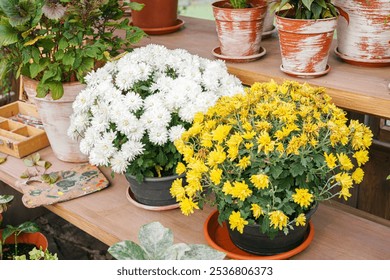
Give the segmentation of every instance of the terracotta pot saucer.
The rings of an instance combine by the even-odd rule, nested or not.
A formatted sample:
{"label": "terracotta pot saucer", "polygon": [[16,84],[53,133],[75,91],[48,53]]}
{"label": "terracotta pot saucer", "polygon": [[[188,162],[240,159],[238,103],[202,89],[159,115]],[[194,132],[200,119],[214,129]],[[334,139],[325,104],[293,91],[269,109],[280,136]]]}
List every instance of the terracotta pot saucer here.
{"label": "terracotta pot saucer", "polygon": [[291,76],[301,78],[314,78],[322,76],[327,74],[331,69],[332,68],[328,65],[327,65],[325,70],[320,72],[305,73],[299,72],[289,71],[284,68],[283,65],[280,65],[280,70],[285,73]]}
{"label": "terracotta pot saucer", "polygon": [[177,19],[176,22],[177,23],[173,26],[157,28],[141,28],[144,32],[150,35],[160,35],[172,33],[179,30],[185,23],[185,21],[181,19]]}
{"label": "terracotta pot saucer", "polygon": [[340,58],[346,62],[353,65],[357,66],[370,67],[385,67],[390,66],[390,58],[380,59],[375,59],[353,58],[339,52],[337,46],[334,50],[335,54]]}
{"label": "terracotta pot saucer", "polygon": [[162,206],[152,206],[139,203],[134,197],[134,195],[132,191],[131,190],[130,186],[129,186],[126,191],[126,197],[130,202],[131,203],[137,207],[140,208],[147,210],[154,211],[162,211],[175,209],[179,208],[179,203],[174,204],[170,205]]}
{"label": "terracotta pot saucer", "polygon": [[271,30],[267,31],[263,31],[262,35],[262,39],[270,38],[274,32],[275,33],[277,30],[278,29],[274,26]]}
{"label": "terracotta pot saucer", "polygon": [[314,236],[314,227],[312,223],[313,222],[309,222],[309,227],[307,235],[304,241],[300,245],[293,249],[289,251],[283,253],[272,255],[265,255],[263,256],[251,254],[242,250],[233,244],[229,236],[229,233],[225,223],[221,226],[219,225],[218,220],[218,212],[214,210],[209,216],[205,222],[203,227],[205,238],[210,246],[227,254],[227,257],[238,260],[276,260],[287,259],[301,252],[307,248],[313,240]]}
{"label": "terracotta pot saucer", "polygon": [[221,50],[220,47],[217,47],[212,50],[213,55],[218,58],[226,61],[227,62],[238,63],[242,63],[254,61],[259,59],[266,54],[266,49],[262,47],[260,47],[260,51],[258,54],[247,56],[229,56],[221,54]]}

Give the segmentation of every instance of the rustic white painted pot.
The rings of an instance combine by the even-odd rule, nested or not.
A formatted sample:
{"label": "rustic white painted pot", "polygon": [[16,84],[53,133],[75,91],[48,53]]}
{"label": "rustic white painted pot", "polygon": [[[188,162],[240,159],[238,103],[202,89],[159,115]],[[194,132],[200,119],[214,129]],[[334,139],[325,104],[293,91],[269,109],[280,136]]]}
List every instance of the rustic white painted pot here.
{"label": "rustic white painted pot", "polygon": [[229,1],[217,1],[212,4],[213,12],[215,18],[218,37],[220,44],[221,54],[226,56],[237,57],[242,57],[254,55],[259,53],[262,36],[263,23],[267,8],[267,2],[264,0],[251,0],[248,4],[253,4],[253,8],[234,9],[230,6]]}
{"label": "rustic white painted pot", "polygon": [[274,3],[278,1],[274,0],[269,0],[268,2],[267,9],[264,20],[263,27],[262,39],[270,37],[275,29],[274,22],[275,17],[275,13],[271,11],[271,8]]}
{"label": "rustic white painted pot", "polygon": [[278,30],[283,69],[287,72],[308,74],[313,73],[323,73],[328,67],[327,63],[330,49],[333,38],[334,30],[336,29],[337,21],[336,17],[328,19],[310,20],[295,19],[282,17],[276,14],[276,26]]}
{"label": "rustic white painted pot", "polygon": [[46,133],[55,156],[62,161],[71,162],[88,162],[88,156],[81,153],[79,149],[79,141],[74,141],[67,136],[67,131],[70,125],[70,116],[73,112],[72,106],[73,102],[80,91],[85,88],[85,85],[78,82],[70,83],[64,83],[64,94],[62,98],[58,100],[53,100],[49,94],[44,98],[35,98],[38,81],[30,79],[22,76],[24,89],[27,94],[29,99],[36,105]]}
{"label": "rustic white painted pot", "polygon": [[336,53],[347,62],[363,66],[390,66],[390,0],[336,0],[335,3],[339,10],[341,15],[338,20],[337,33],[337,46]]}

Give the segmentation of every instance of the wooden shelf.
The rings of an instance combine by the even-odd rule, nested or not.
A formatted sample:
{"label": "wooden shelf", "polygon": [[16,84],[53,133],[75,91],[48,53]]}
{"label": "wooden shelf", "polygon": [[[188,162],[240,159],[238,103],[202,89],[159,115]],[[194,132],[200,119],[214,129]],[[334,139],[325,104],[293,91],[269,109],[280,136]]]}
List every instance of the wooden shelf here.
{"label": "wooden shelf", "polygon": [[[332,70],[326,75],[322,77],[310,79],[306,79],[294,78],[283,73],[280,69],[281,59],[277,33],[274,33],[271,37],[263,40],[261,45],[266,49],[266,55],[258,60],[253,62],[245,63],[227,63],[230,72],[240,78],[243,83],[249,85],[255,82],[263,82],[271,79],[280,82],[286,79],[309,83],[315,86],[327,87],[327,93],[332,97],[335,104],[345,109],[362,113],[390,119],[390,89],[387,87],[390,82],[390,67],[374,68],[369,68],[354,66],[346,63],[339,59],[333,51],[337,44],[334,40],[328,63]],[[184,28],[178,32],[165,35],[151,36],[143,40],[140,46],[148,44],[161,44],[171,49],[180,48],[188,50],[190,53],[211,59],[216,59],[212,54],[212,50],[219,45],[214,21],[197,19],[188,17],[182,17],[185,22]]]}

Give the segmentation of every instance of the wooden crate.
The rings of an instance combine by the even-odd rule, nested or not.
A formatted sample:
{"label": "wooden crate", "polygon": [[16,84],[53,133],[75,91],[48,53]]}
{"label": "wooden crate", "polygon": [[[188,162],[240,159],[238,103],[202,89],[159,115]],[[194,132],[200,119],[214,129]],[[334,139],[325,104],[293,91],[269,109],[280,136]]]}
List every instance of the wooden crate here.
{"label": "wooden crate", "polygon": [[40,120],[39,115],[35,106],[21,101],[16,101],[16,102],[0,107],[0,152],[19,158],[24,157],[41,149],[49,146],[49,142]]}

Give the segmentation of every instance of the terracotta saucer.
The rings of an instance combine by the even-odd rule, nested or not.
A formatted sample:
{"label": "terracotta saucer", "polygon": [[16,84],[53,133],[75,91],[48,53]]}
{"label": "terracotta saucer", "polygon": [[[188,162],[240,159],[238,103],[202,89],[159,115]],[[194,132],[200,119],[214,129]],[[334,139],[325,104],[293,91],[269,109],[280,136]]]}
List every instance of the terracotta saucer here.
{"label": "terracotta saucer", "polygon": [[262,39],[270,38],[274,32],[275,33],[277,30],[277,29],[274,25],[273,29],[270,30],[262,33]]}
{"label": "terracotta saucer", "polygon": [[289,75],[294,77],[303,78],[314,78],[322,76],[327,74],[331,69],[331,67],[327,64],[325,70],[320,72],[306,73],[297,72],[291,71],[284,69],[283,65],[280,65],[280,70]]}
{"label": "terracotta saucer", "polygon": [[243,63],[257,60],[266,54],[266,49],[262,47],[260,47],[260,51],[258,54],[247,56],[229,56],[221,54],[221,50],[220,47],[217,47],[212,50],[213,55],[218,58],[227,61],[225,62],[239,63]]}
{"label": "terracotta saucer", "polygon": [[165,34],[172,33],[179,30],[185,23],[184,20],[180,19],[178,19],[177,18],[176,23],[174,26],[158,28],[141,28],[144,32],[150,35],[161,35]]}
{"label": "terracotta saucer", "polygon": [[136,200],[129,186],[126,191],[126,197],[130,202],[131,203],[137,207],[140,208],[147,210],[154,211],[162,211],[175,209],[179,208],[179,203],[170,205],[162,206],[153,206],[142,204],[137,201]]}
{"label": "terracotta saucer", "polygon": [[293,249],[289,251],[283,253],[272,255],[263,256],[251,254],[242,250],[234,245],[229,236],[228,230],[225,223],[221,226],[219,225],[218,220],[218,211],[212,212],[204,223],[204,234],[207,241],[210,246],[227,254],[227,257],[238,260],[276,260],[287,259],[301,252],[307,248],[313,240],[314,234],[314,228],[312,222],[309,222],[309,226],[308,233],[304,241],[300,245]]}
{"label": "terracotta saucer", "polygon": [[334,50],[335,54],[343,60],[348,63],[356,66],[371,67],[383,67],[390,66],[390,58],[382,59],[372,59],[354,58],[350,57],[343,54],[339,52],[337,46]]}

